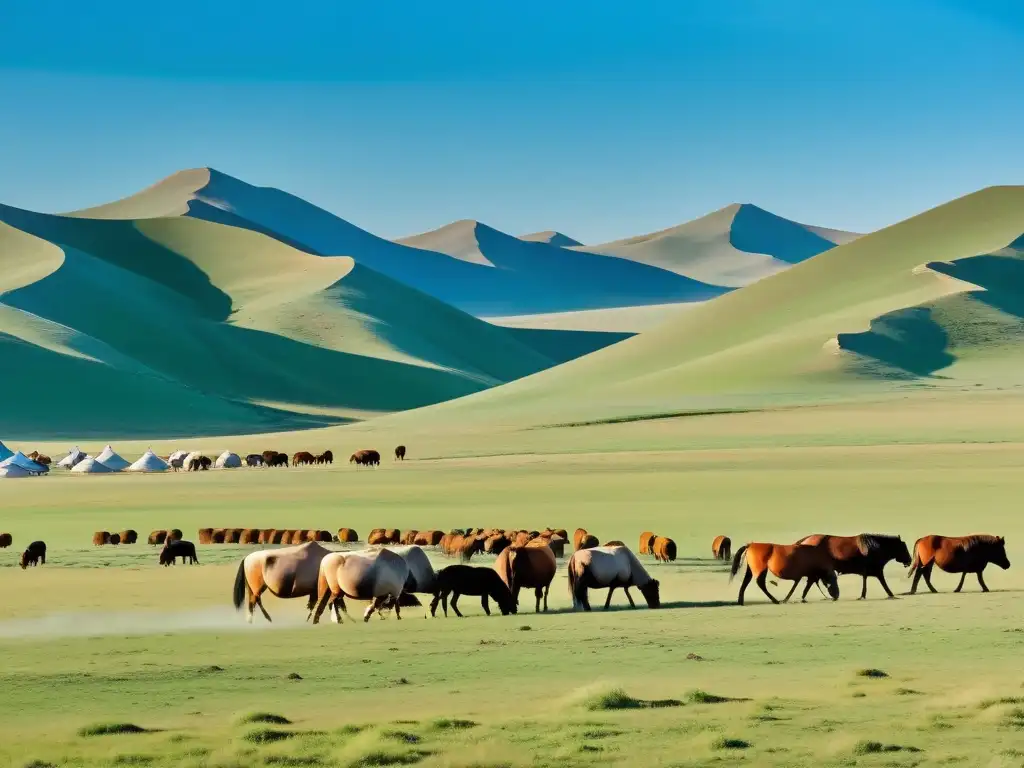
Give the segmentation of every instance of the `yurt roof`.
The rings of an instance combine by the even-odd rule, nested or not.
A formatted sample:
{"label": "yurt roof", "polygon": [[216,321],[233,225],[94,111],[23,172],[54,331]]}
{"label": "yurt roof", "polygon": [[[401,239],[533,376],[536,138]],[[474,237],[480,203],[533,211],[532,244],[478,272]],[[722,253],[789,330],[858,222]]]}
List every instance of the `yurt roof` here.
{"label": "yurt roof", "polygon": [[128,470],[134,472],[160,472],[165,471],[170,467],[167,463],[153,453],[152,450],[147,450],[142,456],[128,467]]}
{"label": "yurt roof", "polygon": [[0,478],[11,479],[16,478],[31,477],[33,473],[15,464],[0,467]]}
{"label": "yurt roof", "polygon": [[14,455],[12,451],[4,445],[2,441],[0,441],[0,461],[4,460]]}
{"label": "yurt roof", "polygon": [[77,464],[70,472],[77,473],[89,474],[110,473],[118,471],[108,465],[100,462],[93,457],[89,456]]}
{"label": "yurt roof", "polygon": [[76,445],[64,458],[57,462],[57,466],[61,467],[70,468],[74,466],[86,457],[86,454]]}
{"label": "yurt roof", "polygon": [[0,462],[0,466],[9,466],[16,465],[31,473],[40,473],[47,472],[49,468],[47,466],[39,464],[26,456],[20,451]]}
{"label": "yurt roof", "polygon": [[108,443],[96,458],[97,461],[116,471],[125,469],[131,464],[126,460],[117,454]]}
{"label": "yurt roof", "polygon": [[215,466],[222,468],[234,468],[242,466],[242,461],[239,455],[230,451],[225,451],[216,459]]}

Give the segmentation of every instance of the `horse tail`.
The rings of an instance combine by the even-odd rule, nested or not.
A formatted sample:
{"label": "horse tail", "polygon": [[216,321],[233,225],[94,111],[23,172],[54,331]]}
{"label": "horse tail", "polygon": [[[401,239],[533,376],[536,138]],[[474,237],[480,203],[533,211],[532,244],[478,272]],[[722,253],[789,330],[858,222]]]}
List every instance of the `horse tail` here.
{"label": "horse tail", "polygon": [[922,564],[920,558],[918,546],[919,542],[915,542],[913,558],[908,570],[907,575],[908,578],[912,577],[916,571],[920,568]]}
{"label": "horse tail", "polygon": [[248,583],[245,571],[245,558],[243,558],[239,565],[234,585],[233,594],[233,602],[236,609],[241,609],[243,604],[251,594],[251,589]]}
{"label": "horse tail", "polygon": [[730,582],[736,576],[739,570],[747,549],[749,545],[743,545],[738,549],[733,558],[730,574]]}
{"label": "horse tail", "polygon": [[574,561],[571,557],[568,564],[568,587],[570,596],[575,608],[576,600],[575,596],[576,594],[576,586],[578,579]]}

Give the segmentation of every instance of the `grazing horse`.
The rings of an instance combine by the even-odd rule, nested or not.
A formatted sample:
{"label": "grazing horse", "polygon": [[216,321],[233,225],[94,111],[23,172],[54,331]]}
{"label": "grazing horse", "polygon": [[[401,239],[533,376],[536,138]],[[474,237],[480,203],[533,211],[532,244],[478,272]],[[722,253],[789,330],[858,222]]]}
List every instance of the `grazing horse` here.
{"label": "grazing horse", "polygon": [[581,528],[579,528],[574,531],[573,537],[574,549],[578,550],[581,549],[581,544],[588,535],[588,530]]}
{"label": "grazing horse", "polygon": [[1011,566],[1006,554],[1004,537],[984,534],[978,534],[962,537],[949,537],[937,535],[929,535],[917,540],[914,547],[914,556],[907,576],[913,576],[911,594],[915,594],[922,575],[931,593],[937,592],[930,580],[932,568],[936,565],[943,571],[962,574],[959,584],[954,591],[960,593],[968,573],[975,573],[982,591],[989,592],[982,575],[987,564],[992,563],[1005,570]]}
{"label": "grazing horse", "polygon": [[136,544],[138,539],[137,531],[133,529],[127,529],[120,532],[121,544]]}
{"label": "grazing horse", "polygon": [[95,546],[102,546],[110,543],[110,533],[106,531],[96,531],[92,537],[92,544]]}
{"label": "grazing horse", "polygon": [[569,589],[574,609],[591,610],[587,589],[609,588],[604,610],[609,608],[613,593],[616,588],[622,588],[632,608],[636,607],[628,588],[635,586],[640,590],[650,608],[660,608],[660,582],[649,575],[635,555],[626,546],[598,547],[575,551],[568,563]]}
{"label": "grazing horse", "polygon": [[315,457],[315,462],[318,464],[333,464],[333,452],[330,450],[326,450],[325,452]]}
{"label": "grazing horse", "polygon": [[117,533],[112,533],[109,537],[109,544],[115,546],[120,545],[121,541],[120,535]]}
{"label": "grazing horse", "polygon": [[[436,575],[428,557],[419,546],[413,545],[387,547],[388,551],[398,555],[405,561],[409,570],[409,574],[405,588],[407,593],[435,594]],[[376,551],[370,550],[368,554],[372,554]]]}
{"label": "grazing horse", "polygon": [[254,610],[258,606],[267,621],[272,621],[262,603],[261,596],[267,590],[281,599],[308,597],[308,608],[311,613],[315,606],[320,564],[329,551],[316,542],[309,542],[296,546],[283,547],[275,550],[261,550],[250,553],[243,558],[237,571],[233,593],[234,606],[239,610],[245,602],[248,622],[253,622]]}
{"label": "grazing horse", "polygon": [[676,544],[671,538],[663,537],[657,537],[652,546],[652,553],[658,561],[665,562],[675,562],[677,555],[677,549]]}
{"label": "grazing horse", "polygon": [[159,554],[159,564],[165,566],[170,566],[175,564],[175,560],[179,557],[182,559],[182,563],[198,564],[199,560],[196,553],[195,545],[189,541],[179,540],[171,541],[169,539]]}
{"label": "grazing horse", "polygon": [[294,454],[292,458],[292,466],[308,465],[312,465],[316,463],[316,457],[311,453],[307,451],[301,451]]}
{"label": "grazing horse", "polygon": [[289,458],[287,454],[271,450],[264,451],[262,455],[266,466],[271,467],[282,466],[287,467],[289,464]]}
{"label": "grazing horse", "polygon": [[249,467],[256,467],[263,466],[265,462],[264,456],[260,454],[248,454],[245,459],[246,465]]}
{"label": "grazing horse", "polygon": [[768,591],[766,583],[769,571],[780,579],[798,581],[804,577],[808,578],[808,590],[812,582],[821,581],[826,583],[830,597],[835,601],[839,596],[839,588],[834,564],[827,545],[823,542],[816,546],[797,544],[750,543],[740,547],[733,559],[730,575],[730,582],[735,577],[745,557],[747,567],[738,597],[738,604],[743,605],[744,593],[752,578],[756,579],[758,586],[774,604],[780,602]]}
{"label": "grazing horse", "polygon": [[544,611],[548,611],[548,594],[557,569],[555,554],[545,540],[538,538],[531,541],[524,547],[513,546],[505,549],[499,555],[494,565],[494,569],[510,589],[515,605],[519,605],[519,593],[522,588],[533,589],[536,601],[535,612],[541,612],[542,598]]}
{"label": "grazing horse", "polygon": [[728,561],[731,559],[731,540],[728,536],[720,535],[713,540],[712,549],[713,558]]}
{"label": "grazing horse", "polygon": [[336,623],[342,623],[341,612],[350,617],[344,603],[344,597],[371,602],[363,616],[364,621],[368,621],[373,612],[394,606],[396,618],[400,619],[400,606],[405,605],[418,605],[422,604],[412,595],[404,592],[409,576],[409,569],[405,560],[399,555],[387,549],[382,549],[374,553],[330,553],[323,558],[319,567],[316,607],[312,617],[314,625],[318,623],[320,616],[330,603],[332,610],[332,620]]}
{"label": "grazing horse", "polygon": [[24,570],[30,565],[35,566],[46,563],[46,544],[42,541],[33,541],[22,554],[19,563],[20,567]]}
{"label": "grazing horse", "polygon": [[429,530],[425,531],[419,531],[416,535],[414,542],[414,544],[422,546],[437,546],[443,538],[445,534],[440,530]]}
{"label": "grazing horse", "polygon": [[512,593],[499,575],[492,568],[464,565],[451,565],[438,572],[436,581],[435,594],[430,606],[431,616],[436,616],[436,609],[440,601],[447,618],[448,596],[451,595],[451,608],[460,619],[464,615],[458,610],[457,601],[461,595],[480,596],[483,609],[486,614],[490,616],[489,599],[494,599],[504,616],[516,612],[516,605]]}
{"label": "grazing horse", "polygon": [[154,530],[149,535],[147,541],[149,545],[163,545],[167,538],[168,532],[165,530]]}
{"label": "grazing horse", "polygon": [[52,460],[50,456],[40,454],[33,459],[38,464],[49,467],[52,464]]}
{"label": "grazing horse", "polygon": [[[863,577],[861,600],[866,599],[868,576],[876,577],[890,599],[894,597],[885,580],[884,569],[888,561],[895,560],[905,567],[910,565],[911,558],[905,542],[898,536],[865,533],[857,536],[838,536],[815,534],[800,539],[797,544],[816,546],[824,543],[832,557],[837,574],[855,574]],[[783,602],[787,602],[797,587],[797,580]],[[804,593],[804,598],[814,582],[808,581]]]}
{"label": "grazing horse", "polygon": [[187,470],[191,472],[196,471],[205,471],[209,470],[212,464],[212,460],[206,456],[200,456],[190,459]]}
{"label": "grazing horse", "polygon": [[649,531],[645,531],[640,534],[638,553],[644,555],[648,555],[652,554],[652,547],[656,537],[654,533]]}
{"label": "grazing horse", "polygon": [[0,533],[0,548],[6,548],[10,547],[13,543],[13,538],[11,534],[6,532],[4,533]]}
{"label": "grazing horse", "polygon": [[358,533],[354,529],[348,528],[342,528],[338,530],[338,541],[341,543],[348,543],[357,542],[359,539]]}
{"label": "grazing horse", "polygon": [[351,455],[350,462],[357,465],[370,466],[378,466],[380,463],[380,455],[378,451],[370,449],[363,449],[357,451]]}
{"label": "grazing horse", "polygon": [[406,456],[406,446],[400,445],[395,448],[394,455],[396,460],[404,461]]}
{"label": "grazing horse", "polygon": [[510,540],[506,535],[498,533],[490,536],[485,539],[483,545],[483,552],[491,554],[498,555],[512,544]]}

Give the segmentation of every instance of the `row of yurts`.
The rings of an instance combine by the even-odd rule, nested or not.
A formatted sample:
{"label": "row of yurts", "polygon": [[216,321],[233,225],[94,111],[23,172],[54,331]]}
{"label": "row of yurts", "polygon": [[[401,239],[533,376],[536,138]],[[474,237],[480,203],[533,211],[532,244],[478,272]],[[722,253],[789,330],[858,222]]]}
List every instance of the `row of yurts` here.
{"label": "row of yurts", "polygon": [[[192,458],[201,456],[199,452],[177,451],[165,460],[148,450],[134,462],[129,462],[114,451],[108,443],[96,457],[89,456],[76,446],[63,458],[52,466],[80,474],[98,474],[120,472],[164,472],[171,469],[171,462],[187,467]],[[0,479],[42,476],[50,470],[50,466],[39,463],[20,451],[12,451],[0,441]],[[243,465],[241,458],[235,453],[224,451],[215,461],[216,468],[237,468]]]}

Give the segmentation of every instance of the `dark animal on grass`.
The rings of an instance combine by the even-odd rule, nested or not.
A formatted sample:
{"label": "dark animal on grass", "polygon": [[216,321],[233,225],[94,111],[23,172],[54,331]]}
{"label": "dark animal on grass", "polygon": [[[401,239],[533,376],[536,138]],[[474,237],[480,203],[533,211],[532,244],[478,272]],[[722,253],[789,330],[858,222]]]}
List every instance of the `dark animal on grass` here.
{"label": "dark animal on grass", "polygon": [[728,536],[720,535],[713,540],[712,549],[713,558],[727,561],[731,559],[731,540]]}
{"label": "dark animal on grass", "polygon": [[147,541],[149,545],[163,545],[167,537],[167,530],[154,530],[149,535]]}
{"label": "dark animal on grass", "polygon": [[342,528],[338,530],[338,541],[342,543],[350,543],[357,542],[359,539],[358,533],[355,529],[347,528]]}
{"label": "dark animal on grass", "polygon": [[109,537],[109,544],[115,546],[120,545],[121,541],[120,535],[117,533],[111,533]]}
{"label": "dark animal on grass", "polygon": [[435,616],[438,603],[442,605],[446,618],[448,613],[449,594],[451,598],[451,607],[457,616],[463,617],[456,604],[462,594],[481,597],[481,603],[485,614],[490,615],[489,599],[493,599],[497,604],[503,616],[517,611],[511,591],[498,573],[488,567],[477,567],[466,565],[451,565],[437,573],[434,597],[430,605],[431,617]]}
{"label": "dark animal on grass", "polygon": [[640,534],[639,546],[638,553],[644,555],[648,555],[653,554],[652,550],[652,546],[656,537],[655,533],[648,531],[646,531]]}
{"label": "dark animal on grass", "polygon": [[278,545],[288,543],[290,543],[290,531],[280,529],[276,529],[272,531],[270,543]]}
{"label": "dark animal on grass", "polygon": [[102,546],[110,543],[110,533],[106,531],[96,531],[92,537],[92,544],[95,546]]}
{"label": "dark animal on grass", "polygon": [[7,548],[13,545],[13,538],[11,534],[5,532],[0,534],[0,548]]}
{"label": "dark animal on grass", "polygon": [[313,465],[316,461],[316,457],[311,453],[307,451],[301,451],[294,454],[292,458],[292,466],[309,465]]}
{"label": "dark animal on grass", "polygon": [[588,534],[582,537],[576,549],[581,550],[588,549],[600,546],[599,539],[594,535]]}
{"label": "dark animal on grass", "polygon": [[546,541],[556,558],[563,558],[567,541],[566,539],[556,535]]}
{"label": "dark animal on grass", "polygon": [[159,559],[159,564],[165,566],[170,566],[175,564],[175,560],[180,557],[183,564],[199,564],[195,546],[192,542],[183,540],[175,540],[173,541],[168,541],[160,552]]}
{"label": "dark animal on grass", "polygon": [[937,535],[926,536],[915,542],[913,559],[908,574],[913,576],[911,594],[915,594],[921,576],[932,593],[937,591],[932,584],[930,578],[933,567],[937,565],[943,571],[962,574],[955,592],[960,592],[969,573],[975,573],[982,591],[989,592],[983,577],[983,570],[991,563],[1005,570],[1011,566],[1006,553],[1004,537],[985,534],[976,534],[962,537],[948,537]]}
{"label": "dark animal on grass", "polygon": [[485,539],[483,545],[483,551],[489,554],[498,555],[513,543],[509,539],[506,535],[498,533],[490,536]]}
{"label": "dark animal on grass", "polygon": [[745,590],[753,578],[757,585],[774,604],[780,602],[767,590],[767,579],[769,572],[782,580],[798,581],[804,577],[808,578],[808,590],[812,583],[819,581],[826,584],[830,597],[835,601],[839,596],[839,587],[832,557],[825,542],[815,546],[804,544],[778,544],[757,542],[747,544],[739,548],[733,558],[730,574],[730,581],[735,577],[744,561],[747,566],[738,596],[738,604],[743,606]]}
{"label": "dark animal on grass", "polygon": [[39,541],[31,542],[22,554],[19,563],[20,567],[24,570],[30,565],[35,566],[46,563],[46,546],[45,542]]}
{"label": "dark animal on grass", "polygon": [[330,552],[316,542],[308,542],[303,545],[251,552],[242,559],[236,577],[233,592],[233,602],[236,609],[241,609],[245,605],[247,622],[252,622],[255,608],[259,607],[267,622],[272,621],[262,603],[261,597],[267,590],[279,598],[307,598],[308,620],[316,606],[317,584],[321,560]]}
{"label": "dark animal on grass", "polygon": [[557,563],[551,548],[540,538],[523,547],[513,546],[505,549],[499,555],[494,565],[494,569],[511,591],[514,604],[518,607],[520,590],[525,588],[534,590],[536,600],[535,611],[540,613],[542,602],[544,611],[548,611],[548,594],[557,569]]}
{"label": "dark animal on grass", "polygon": [[265,465],[265,460],[263,456],[259,454],[250,454],[245,457],[245,462],[248,467],[259,467]]}
{"label": "dark animal on grass", "polygon": [[287,454],[275,451],[265,451],[263,454],[265,464],[269,467],[276,467],[280,466],[287,467],[289,464],[289,458]]}
{"label": "dark animal on grass", "polygon": [[[839,536],[815,534],[800,539],[797,544],[816,546],[824,543],[832,557],[836,573],[840,575],[853,574],[862,576],[863,581],[860,599],[866,599],[868,577],[873,577],[877,579],[889,598],[894,597],[885,580],[884,569],[887,563],[894,560],[906,567],[911,564],[911,557],[905,542],[898,536],[865,533],[857,536]],[[784,602],[788,600],[799,583],[795,582]],[[812,585],[809,581],[804,592],[804,598]]]}
{"label": "dark animal on grass", "polygon": [[632,608],[636,607],[628,589],[635,587],[639,589],[650,608],[660,608],[660,582],[649,575],[636,556],[625,546],[584,548],[574,552],[568,563],[569,589],[574,608],[590,611],[588,589],[609,589],[604,610],[608,610],[615,589],[622,588]]}
{"label": "dark animal on grass", "polygon": [[406,446],[400,445],[396,447],[394,452],[395,460],[404,461],[406,456]]}
{"label": "dark animal on grass", "polygon": [[211,543],[217,545],[226,543],[229,532],[228,529],[219,528],[221,529],[214,529],[211,534]]}
{"label": "dark animal on grass", "polygon": [[39,455],[33,460],[38,464],[45,466],[50,466],[52,463],[52,458],[46,455]]}
{"label": "dark animal on grass", "polygon": [[189,472],[201,471],[205,471],[209,470],[213,462],[208,456],[199,456],[191,459],[187,468]]}
{"label": "dark animal on grass", "polygon": [[350,456],[350,463],[363,466],[378,466],[380,463],[380,455],[378,451],[370,449],[363,449],[357,451]]}
{"label": "dark animal on grass", "polygon": [[318,455],[315,460],[317,464],[333,464],[333,452],[330,450],[328,450],[323,453]]}
{"label": "dark animal on grass", "polygon": [[309,540],[325,543],[332,542],[333,538],[334,538],[330,532],[326,530],[313,531],[314,536]]}
{"label": "dark animal on grass", "polygon": [[127,529],[120,532],[121,544],[136,544],[138,539],[137,531],[133,529]]}
{"label": "dark animal on grass", "polygon": [[677,548],[675,543],[671,538],[663,537],[657,537],[652,547],[652,553],[657,560],[663,562],[672,562],[676,560],[677,554]]}
{"label": "dark animal on grass", "polygon": [[172,540],[181,540],[183,537],[183,532],[179,529],[169,529],[166,533],[166,538]]}

